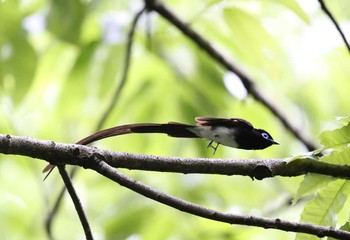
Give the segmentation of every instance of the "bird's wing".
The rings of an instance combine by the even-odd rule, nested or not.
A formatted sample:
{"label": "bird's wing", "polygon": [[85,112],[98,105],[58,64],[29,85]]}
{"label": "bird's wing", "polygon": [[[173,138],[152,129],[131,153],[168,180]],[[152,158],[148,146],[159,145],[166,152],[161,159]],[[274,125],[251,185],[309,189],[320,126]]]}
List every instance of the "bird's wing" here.
{"label": "bird's wing", "polygon": [[197,126],[222,126],[222,125],[230,127],[243,127],[250,130],[253,130],[254,128],[252,124],[246,120],[239,118],[223,118],[203,117],[196,117],[195,119],[197,122]]}

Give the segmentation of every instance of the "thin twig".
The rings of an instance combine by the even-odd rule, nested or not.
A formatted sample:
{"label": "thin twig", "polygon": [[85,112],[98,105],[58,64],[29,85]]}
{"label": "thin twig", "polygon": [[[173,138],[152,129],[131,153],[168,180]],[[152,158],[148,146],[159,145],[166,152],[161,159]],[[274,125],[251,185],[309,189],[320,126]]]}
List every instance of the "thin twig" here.
{"label": "thin twig", "polygon": [[181,211],[212,220],[232,224],[261,227],[265,229],[270,228],[285,231],[305,233],[321,237],[327,236],[340,239],[350,239],[350,232],[323,226],[316,225],[309,223],[304,223],[292,222],[275,218],[277,219],[272,219],[249,215],[247,216],[221,212],[201,206],[167,194],[152,188],[121,173],[116,170],[103,161],[99,161],[92,169],[98,172],[102,175],[121,185],[146,197]]}
{"label": "thin twig", "polygon": [[153,47],[152,38],[152,16],[148,11],[147,14],[145,18],[146,23],[145,24],[146,45],[146,49],[148,49],[148,51],[152,52]]}
{"label": "thin twig", "polygon": [[[96,127],[96,131],[100,130],[106,121],[109,115],[112,111],[115,106],[120,95],[126,83],[128,75],[130,65],[131,61],[132,48],[133,44],[133,39],[137,23],[141,16],[147,8],[143,8],[136,14],[133,20],[128,34],[124,66],[120,81],[118,86],[108,106],[102,116],[98,122]],[[65,187],[63,187],[59,193],[51,210],[47,215],[45,223],[45,227],[48,234],[50,237],[52,225],[54,218],[59,210],[65,191]],[[77,172],[78,169],[74,166],[70,173],[71,178],[73,178]]]}
{"label": "thin twig", "polygon": [[[45,229],[50,239],[53,239],[52,231],[53,221],[54,220],[56,215],[60,208],[66,189],[66,188],[67,187],[63,186],[58,195],[54,203],[52,208],[47,214],[45,221]],[[74,166],[71,171],[70,174],[70,178],[73,178],[75,175],[78,169],[78,167],[76,166]]]}
{"label": "thin twig", "polygon": [[64,182],[66,188],[72,200],[78,215],[81,223],[84,230],[85,236],[87,240],[93,240],[93,237],[89,223],[82,206],[79,198],[75,190],[67,171],[66,170],[64,165],[57,165],[58,169],[61,176]]}
{"label": "thin twig", "polygon": [[271,101],[266,98],[258,89],[255,84],[255,80],[254,80],[235,64],[229,60],[222,54],[217,50],[205,39],[201,36],[188,25],[179,18],[169,9],[163,4],[159,1],[155,0],[145,0],[146,3],[149,10],[155,11],[176,27],[185,35],[189,38],[211,57],[230,71],[234,72],[241,80],[243,84],[247,90],[255,99],[261,103],[275,115],[281,122],[296,138],[300,140],[309,151],[315,150],[317,148],[315,143],[304,135],[302,132],[295,127],[293,125],[277,106]]}
{"label": "thin twig", "polygon": [[124,66],[119,84],[109,104],[99,121],[97,127],[98,130],[101,129],[106,120],[114,107],[115,107],[118,100],[125,85],[128,78],[129,69],[131,62],[132,49],[133,43],[133,39],[137,23],[143,13],[145,12],[146,8],[144,7],[136,14],[131,24],[130,29],[128,34],[126,51],[125,56]]}
{"label": "thin twig", "polygon": [[349,53],[350,53],[350,46],[348,41],[347,40],[345,35],[341,29],[339,24],[337,22],[335,18],[327,7],[324,1],[322,0],[318,0],[318,1],[320,4],[321,8],[330,19],[333,23],[335,26],[337,30],[340,34],[347,48]]}

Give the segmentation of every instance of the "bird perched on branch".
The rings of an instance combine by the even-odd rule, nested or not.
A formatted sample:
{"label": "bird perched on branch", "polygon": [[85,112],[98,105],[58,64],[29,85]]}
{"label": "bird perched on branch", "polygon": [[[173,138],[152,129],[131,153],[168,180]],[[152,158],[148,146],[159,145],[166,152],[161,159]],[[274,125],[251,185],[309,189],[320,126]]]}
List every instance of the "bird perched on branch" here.
{"label": "bird perched on branch", "polygon": [[[274,144],[278,144],[271,136],[268,132],[262,129],[257,129],[249,122],[240,118],[224,118],[202,117],[196,117],[197,125],[182,124],[184,123],[171,122],[163,124],[151,123],[145,123],[122,125],[99,131],[77,142],[77,144],[86,145],[93,142],[110,137],[120,135],[134,133],[163,133],[168,135],[168,136],[180,138],[198,138],[207,139],[210,141],[208,146],[214,149],[214,154],[220,144],[229,147],[250,150],[264,149]],[[45,178],[48,176],[55,166],[56,165],[49,164],[44,168],[43,172],[50,171]],[[217,146],[212,146],[214,142]]]}

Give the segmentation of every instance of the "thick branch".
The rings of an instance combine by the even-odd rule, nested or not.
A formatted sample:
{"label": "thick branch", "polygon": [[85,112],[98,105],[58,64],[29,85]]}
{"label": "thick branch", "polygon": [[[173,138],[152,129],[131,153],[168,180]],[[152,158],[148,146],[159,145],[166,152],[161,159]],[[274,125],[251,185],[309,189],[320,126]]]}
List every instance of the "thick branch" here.
{"label": "thick branch", "polygon": [[85,146],[74,144],[64,144],[51,141],[38,140],[33,138],[4,135],[0,134],[0,153],[22,155],[46,160],[53,164],[57,165],[68,164],[81,166],[85,168],[90,168],[90,165],[97,161],[104,161],[114,167],[141,170],[167,172],[190,173],[215,174],[228,175],[238,175],[249,176],[253,178],[260,179],[277,176],[283,176],[290,177],[302,175],[306,173],[315,173],[327,175],[339,178],[350,179],[350,166],[346,165],[337,165],[311,160],[297,160],[290,163],[289,164],[282,159],[260,159],[238,160],[219,159],[197,158],[163,157],[136,154],[116,152]]}
{"label": "thick branch", "polygon": [[147,7],[151,10],[155,11],[176,27],[185,35],[201,48],[205,52],[214,59],[220,64],[230,71],[234,72],[241,80],[243,84],[249,93],[258,101],[268,108],[281,122],[294,136],[302,142],[309,151],[315,150],[317,148],[315,144],[293,125],[277,106],[260,92],[255,84],[255,80],[254,80],[234,63],[226,58],[226,57],[217,50],[205,39],[184,22],[173,13],[164,5],[160,1],[156,0],[146,0]]}

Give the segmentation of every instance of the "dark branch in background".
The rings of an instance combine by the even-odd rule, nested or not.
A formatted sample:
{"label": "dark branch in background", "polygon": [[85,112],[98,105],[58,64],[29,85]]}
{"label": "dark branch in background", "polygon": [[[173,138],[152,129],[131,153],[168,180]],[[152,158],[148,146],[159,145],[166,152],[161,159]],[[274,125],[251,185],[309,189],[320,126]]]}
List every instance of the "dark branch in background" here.
{"label": "dark branch in background", "polygon": [[151,14],[148,13],[146,16],[145,21],[146,19],[146,26],[145,30],[146,38],[146,47],[151,53],[153,48],[152,43],[153,45],[152,40],[152,21],[151,17],[152,18]]}
{"label": "dark branch in background", "polygon": [[89,240],[93,240],[93,236],[86,216],[81,204],[78,196],[73,186],[67,171],[66,170],[64,165],[57,165],[58,169],[63,180],[67,190],[69,194],[70,195],[75,207],[81,223],[83,227],[86,239]]}
{"label": "dark branch in background", "polygon": [[350,53],[350,46],[346,38],[345,34],[344,34],[336,20],[330,11],[327,7],[323,0],[318,0],[318,1],[320,4],[321,8],[325,13],[331,20],[335,26],[337,30],[340,34],[347,48],[349,53]]}
{"label": "dark branch in background", "polygon": [[[109,105],[103,114],[97,125],[96,130],[97,131],[101,129],[110,114],[115,106],[120,95],[126,83],[130,65],[131,59],[132,50],[133,42],[133,38],[135,31],[136,26],[138,21],[143,13],[144,13],[146,9],[145,7],[139,11],[135,16],[133,20],[128,34],[126,51],[125,56],[125,61],[123,70],[119,84],[111,100]],[[46,232],[51,239],[53,238],[52,233],[52,226],[53,220],[60,207],[61,202],[62,202],[65,191],[65,187],[63,187],[59,193],[51,211],[48,212],[45,223]],[[77,172],[77,168],[75,166],[70,173],[70,177],[73,178]],[[75,202],[74,204],[79,204],[79,202]]]}
{"label": "dark branch in background", "polygon": [[51,141],[38,140],[34,138],[5,135],[0,134],[0,153],[7,154],[14,154],[36,158],[43,159],[57,165],[61,165],[68,164],[81,166],[88,169],[96,161],[104,161],[112,167],[140,170],[166,172],[211,174],[230,175],[241,175],[259,179],[277,176],[292,177],[310,173],[322,174],[339,178],[350,179],[350,165],[339,165],[331,164],[314,160],[295,160],[289,163],[286,162],[282,159],[260,159],[238,160],[220,159],[198,158],[162,157],[127,153],[115,152],[82,145],[72,144],[64,144]]}
{"label": "dark branch in background", "polygon": [[310,151],[314,150],[317,148],[315,143],[311,140],[304,136],[302,132],[296,129],[283,113],[269,100],[256,88],[255,81],[251,78],[241,69],[235,64],[227,59],[217,50],[205,39],[196,32],[180,19],[173,13],[164,5],[160,1],[154,0],[145,0],[148,9],[155,11],[176,27],[185,35],[189,38],[211,57],[230,71],[234,72],[241,80],[243,84],[247,90],[254,98],[265,106],[271,111],[292,134],[304,144],[306,148]]}
{"label": "dark branch in background", "polygon": [[131,178],[123,174],[112,168],[103,161],[100,161],[90,168],[98,172],[102,175],[123,186],[144,196],[171,207],[197,216],[221,222],[240,225],[261,227],[265,229],[271,228],[285,231],[305,233],[314,235],[322,238],[323,237],[327,236],[340,239],[350,239],[350,232],[336,229],[332,227],[328,227],[305,223],[292,222],[279,219],[272,219],[255,216],[235,215],[237,214],[226,213],[207,208],[172,196],[157,190],[155,190],[146,185]]}
{"label": "dark branch in background", "polygon": [[144,7],[136,14],[133,20],[128,34],[126,51],[125,56],[124,66],[119,84],[111,100],[109,105],[103,114],[98,124],[97,128],[98,130],[102,128],[102,127],[112,110],[115,106],[127,81],[131,59],[132,52],[133,38],[135,31],[136,26],[138,21],[143,13],[145,12],[146,8]]}

